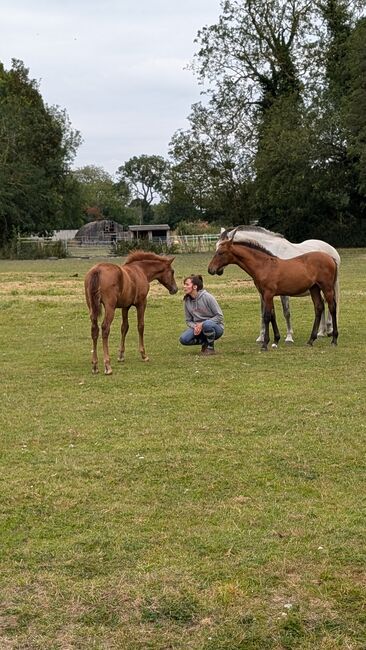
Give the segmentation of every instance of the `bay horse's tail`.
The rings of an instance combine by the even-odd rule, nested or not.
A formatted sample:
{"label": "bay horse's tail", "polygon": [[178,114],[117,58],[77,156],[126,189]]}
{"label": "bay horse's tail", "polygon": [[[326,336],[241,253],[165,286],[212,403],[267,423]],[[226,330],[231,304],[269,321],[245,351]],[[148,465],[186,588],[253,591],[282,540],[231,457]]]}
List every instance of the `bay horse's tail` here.
{"label": "bay horse's tail", "polygon": [[336,265],[336,276],[334,286],[336,304],[337,322],[339,319],[339,312],[340,294],[339,273],[339,263],[335,259]]}
{"label": "bay horse's tail", "polygon": [[85,280],[85,289],[86,301],[89,309],[90,315],[92,322],[96,323],[101,310],[100,278],[100,273],[99,269],[95,268],[90,271],[87,276]]}

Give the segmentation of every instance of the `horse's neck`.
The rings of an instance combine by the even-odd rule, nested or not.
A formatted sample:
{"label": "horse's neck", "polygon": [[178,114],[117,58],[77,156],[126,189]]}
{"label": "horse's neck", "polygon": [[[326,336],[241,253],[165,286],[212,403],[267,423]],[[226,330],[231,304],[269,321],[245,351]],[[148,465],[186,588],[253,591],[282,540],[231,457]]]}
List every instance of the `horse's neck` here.
{"label": "horse's neck", "polygon": [[252,277],[255,278],[260,267],[264,260],[267,256],[260,251],[244,246],[236,247],[234,246],[232,250],[235,259],[235,263]]}
{"label": "horse's neck", "polygon": [[149,282],[153,281],[160,273],[162,269],[161,266],[161,262],[158,260],[147,260],[146,262],[142,261],[139,262],[139,266],[145,275],[148,281]]}

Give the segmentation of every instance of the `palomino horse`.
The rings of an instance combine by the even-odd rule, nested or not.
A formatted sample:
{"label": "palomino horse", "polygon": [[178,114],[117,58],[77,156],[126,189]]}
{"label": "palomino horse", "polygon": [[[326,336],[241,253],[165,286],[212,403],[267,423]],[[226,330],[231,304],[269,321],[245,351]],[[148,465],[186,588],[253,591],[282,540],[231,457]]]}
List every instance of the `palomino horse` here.
{"label": "palomino horse", "polygon": [[[222,231],[216,247],[218,247],[223,240],[231,239],[235,242],[253,241],[265,247],[271,254],[283,259],[290,259],[307,252],[320,251],[324,252],[334,258],[337,263],[338,269],[340,265],[340,257],[336,249],[324,241],[315,239],[307,240],[297,244],[290,242],[282,235],[258,226],[244,225],[231,229]],[[287,331],[285,343],[293,343],[293,332],[291,321],[289,300],[288,296],[281,296],[281,300],[283,312],[286,321]],[[319,329],[318,336],[324,336],[331,333],[332,323],[331,316],[328,310],[327,322],[323,311]],[[261,300],[261,311],[260,332],[256,342],[262,342],[264,335],[264,306],[262,298]],[[337,278],[335,289],[338,314],[339,314],[339,283]]]}
{"label": "palomino horse", "polygon": [[125,338],[129,328],[128,313],[131,306],[135,306],[137,310],[137,315],[139,339],[139,350],[143,360],[148,361],[144,345],[144,317],[151,280],[156,280],[169,290],[169,294],[175,294],[178,290],[174,277],[174,271],[172,267],[173,257],[165,257],[142,251],[136,251],[128,255],[125,264],[121,266],[110,263],[100,263],[91,268],[85,276],[85,293],[91,321],[91,334],[93,343],[92,360],[92,373],[98,373],[97,342],[99,333],[98,318],[102,303],[104,307],[104,319],[102,323],[102,334],[105,374],[112,375],[108,344],[108,339],[116,308],[122,308],[121,341],[118,360],[124,362]]}
{"label": "palomino horse", "polygon": [[333,330],[332,335],[332,343],[336,346],[338,336],[335,291],[335,286],[337,278],[337,262],[326,253],[318,252],[310,252],[288,260],[284,260],[274,256],[264,248],[253,242],[234,243],[230,240],[221,243],[209,264],[208,273],[222,275],[224,267],[230,264],[236,264],[251,276],[264,302],[264,315],[265,329],[264,338],[261,349],[266,352],[269,339],[269,323],[272,323],[276,347],[280,337],[275,315],[273,299],[275,295],[300,296],[309,290],[314,306],[315,316],[314,323],[308,344],[312,345],[317,336],[318,329],[324,306],[321,291],[325,297],[332,317]]}

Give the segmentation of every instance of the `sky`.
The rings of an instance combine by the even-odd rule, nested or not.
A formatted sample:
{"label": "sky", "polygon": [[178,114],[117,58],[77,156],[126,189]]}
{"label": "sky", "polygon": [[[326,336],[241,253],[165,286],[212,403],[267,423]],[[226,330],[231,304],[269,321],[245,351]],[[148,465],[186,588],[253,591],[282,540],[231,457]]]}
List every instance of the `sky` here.
{"label": "sky", "polygon": [[48,106],[56,105],[66,110],[73,128],[79,130],[84,141],[78,151],[73,168],[96,164],[114,175],[118,167],[132,157],[143,154],[167,156],[169,141],[176,130],[188,128],[187,118],[192,104],[199,100],[201,88],[193,74],[187,67],[198,47],[194,42],[198,30],[204,26],[216,23],[220,13],[220,0],[52,0],[0,0],[0,60],[6,69],[10,69],[12,58],[20,59],[29,70],[29,77],[38,81],[41,95]]}

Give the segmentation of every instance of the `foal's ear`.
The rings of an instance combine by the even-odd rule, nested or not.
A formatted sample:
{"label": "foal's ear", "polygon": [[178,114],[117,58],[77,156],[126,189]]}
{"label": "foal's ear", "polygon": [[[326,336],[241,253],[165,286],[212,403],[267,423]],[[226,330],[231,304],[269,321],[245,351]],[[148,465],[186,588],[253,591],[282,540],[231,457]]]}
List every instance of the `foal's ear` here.
{"label": "foal's ear", "polygon": [[168,257],[169,262],[171,265],[174,260],[175,260],[175,256],[170,256],[172,257]]}

